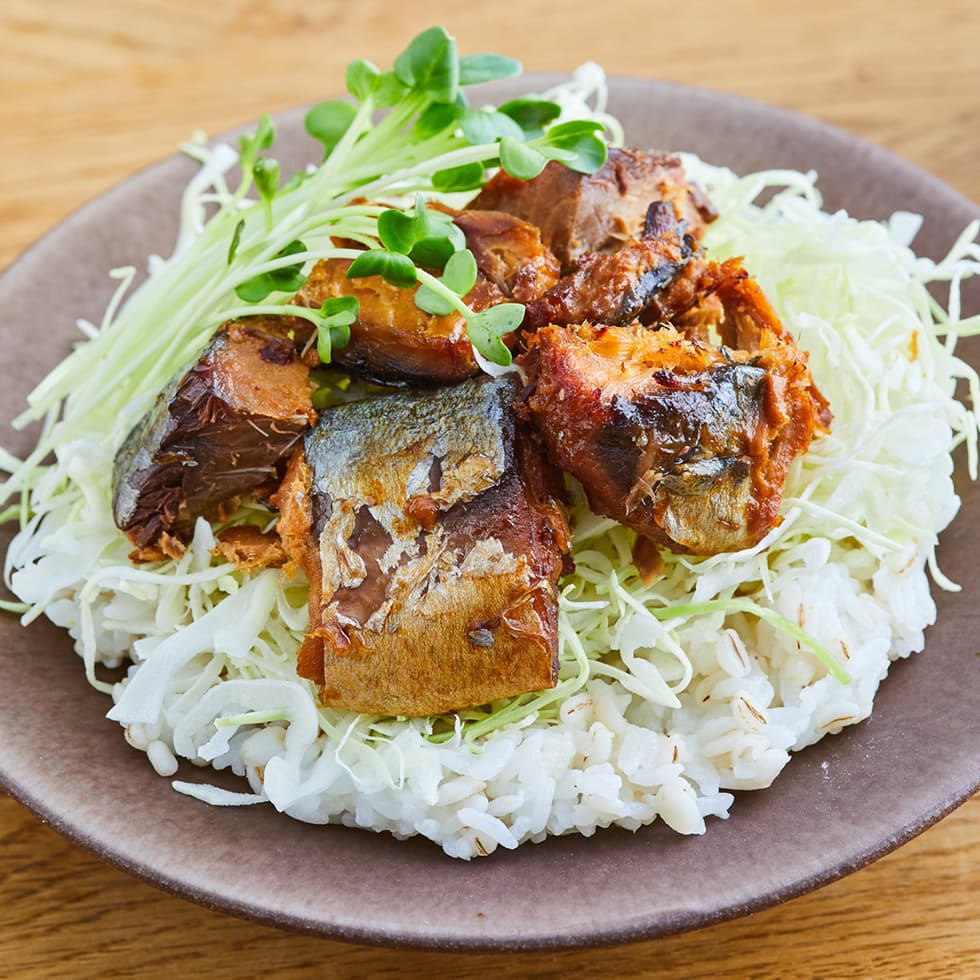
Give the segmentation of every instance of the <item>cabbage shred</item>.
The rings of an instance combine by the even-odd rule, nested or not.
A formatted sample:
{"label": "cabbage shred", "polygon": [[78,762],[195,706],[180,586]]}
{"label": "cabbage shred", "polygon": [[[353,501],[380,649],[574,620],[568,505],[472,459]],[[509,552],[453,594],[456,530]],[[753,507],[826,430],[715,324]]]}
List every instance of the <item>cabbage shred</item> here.
{"label": "cabbage shred", "polygon": [[[5,603],[26,625],[42,614],[71,633],[90,682],[115,700],[110,713],[138,749],[162,741],[181,757],[247,774],[253,793],[236,795],[179,780],[174,788],[215,804],[270,802],[304,820],[336,820],[427,834],[461,857],[584,825],[581,817],[506,818],[478,806],[447,830],[420,817],[409,825],[328,800],[338,779],[361,801],[387,791],[410,791],[436,805],[448,777],[432,775],[430,759],[486,758],[574,724],[575,712],[619,711],[588,729],[607,728],[625,745],[635,729],[679,747],[697,745],[686,767],[665,762],[655,810],[594,818],[630,826],[658,815],[683,832],[702,831],[704,814],[727,812],[726,789],[767,785],[792,751],[866,716],[887,660],[919,649],[931,605],[922,569],[927,563],[939,585],[955,589],[934,563],[937,534],[955,515],[951,453],[964,444],[971,476],[977,473],[977,416],[956,394],[959,382],[980,405],[980,378],[956,353],[957,338],[980,332],[980,314],[961,319],[959,283],[980,270],[977,222],[968,227],[941,262],[916,257],[909,247],[920,219],[898,213],[886,225],[823,212],[815,174],[771,170],[742,177],[687,155],[687,174],[704,188],[722,215],[708,230],[704,244],[714,259],[742,255],[810,361],[812,372],[835,412],[832,430],[795,461],[788,477],[780,525],[752,550],[703,558],[665,553],[663,575],[646,585],[632,562],[633,532],[589,511],[580,493],[571,504],[575,572],[563,580],[559,613],[560,677],[557,688],[434,719],[383,719],[319,707],[314,686],[295,673],[295,655],[308,624],[306,583],[271,569],[247,574],[211,554],[220,525],[200,521],[184,557],[135,567],[111,513],[112,458],[127,433],[172,376],[193,360],[234,305],[234,286],[258,275],[332,254],[330,212],[314,208],[320,187],[345,178],[328,165],[264,207],[225,182],[236,151],[194,142],[184,148],[202,166],[183,194],[179,241],[170,259],[152,258],[147,280],[132,293],[133,269],[113,270],[120,284],[100,325],[79,324],[87,338],[35,391],[22,421],[45,419],[37,450],[24,461],[0,454],[8,479],[0,489],[1,517],[21,523],[3,563],[5,582],[24,604]],[[545,95],[560,106],[560,121],[597,118],[616,137],[618,124],[605,113],[602,71],[586,65],[570,83]],[[346,205],[362,188],[332,191],[345,236],[373,242],[379,208]],[[844,639],[851,629],[841,596],[861,610],[882,666],[863,672]],[[376,190],[413,194],[422,187],[410,168]],[[258,504],[246,504],[226,523],[268,523],[272,516]],[[109,685],[98,670],[132,661],[125,681]],[[813,596],[817,571],[839,591],[822,604]],[[709,740],[737,723],[740,749]],[[240,215],[247,217],[230,264],[229,239]],[[478,155],[472,147],[452,150],[454,167]],[[949,283],[947,304],[934,300],[928,286]],[[302,239],[305,250],[277,259],[289,243]],[[835,708],[835,717],[822,720],[818,695]],[[611,765],[622,781],[625,761]]]}

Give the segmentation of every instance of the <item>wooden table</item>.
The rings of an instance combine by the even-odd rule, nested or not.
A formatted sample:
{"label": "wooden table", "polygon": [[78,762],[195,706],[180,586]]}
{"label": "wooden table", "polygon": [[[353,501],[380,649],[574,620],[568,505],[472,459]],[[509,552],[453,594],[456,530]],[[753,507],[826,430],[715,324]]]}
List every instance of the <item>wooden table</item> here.
{"label": "wooden table", "polygon": [[[497,50],[520,57],[528,70],[569,69],[592,58],[614,73],[662,78],[728,90],[802,111],[865,135],[935,173],[974,200],[980,199],[979,83],[980,7],[972,0],[917,2],[825,0],[808,8],[759,0],[682,5],[636,0],[582,7],[563,0],[501,0],[482,9],[445,1],[422,6],[336,0],[4,0],[0,10],[0,133],[4,178],[0,187],[0,267],[75,208],[138,168],[168,154],[197,127],[214,133],[256,116],[338,92],[347,60],[360,55],[387,65],[408,36],[438,21],[458,36],[462,51]],[[847,879],[773,910],[695,934],[596,952],[471,957],[390,951],[328,942],[245,923],[167,896],[110,868],[56,835],[8,797],[0,799],[0,976],[26,977],[302,975],[308,968],[332,976],[474,976],[493,969],[499,977],[644,975],[709,976],[980,976],[980,934],[974,905],[980,884],[980,799],[975,799],[902,850]]]}

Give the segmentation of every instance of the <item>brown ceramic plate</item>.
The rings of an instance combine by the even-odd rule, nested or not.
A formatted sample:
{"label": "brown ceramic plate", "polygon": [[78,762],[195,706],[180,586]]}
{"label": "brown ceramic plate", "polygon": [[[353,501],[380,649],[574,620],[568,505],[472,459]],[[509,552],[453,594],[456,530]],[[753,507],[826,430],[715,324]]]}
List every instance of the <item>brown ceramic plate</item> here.
{"label": "brown ceramic plate", "polygon": [[[939,623],[928,632],[926,652],[892,668],[870,720],[798,755],[769,791],[738,794],[730,821],[713,821],[703,838],[682,838],[657,825],[637,832],[601,831],[590,839],[567,836],[467,864],[448,859],[428,842],[297,823],[265,807],[214,809],[174,793],[124,741],[117,725],[103,719],[109,701],[88,687],[67,636],[45,622],[23,630],[13,617],[0,617],[0,779],[17,798],[67,836],[127,871],[209,907],[343,940],[449,949],[524,949],[621,943],[704,926],[786,900],[859,868],[913,837],[967,798],[980,785],[980,657],[980,608],[970,587],[958,595],[938,594]],[[639,80],[615,80],[610,102],[632,143],[691,151],[741,172],[770,167],[816,168],[828,207],[879,219],[898,209],[921,212],[926,220],[916,248],[936,257],[980,211],[936,179],[880,149],[809,119],[733,97]],[[0,370],[0,444],[25,452],[30,438],[7,427],[29,390],[69,349],[76,317],[98,318],[111,288],[106,271],[123,263],[142,267],[147,252],[166,253],[173,236],[178,195],[194,167],[175,157],[144,171],[79,211],[24,255],[0,280],[0,348],[8,353]],[[970,586],[980,545],[980,490],[962,480],[963,510],[941,543],[940,562],[951,577]],[[277,156],[293,167],[312,152],[296,112],[282,116]],[[532,77],[487,94],[506,97],[553,83],[553,77]],[[980,342],[963,345],[966,356],[980,365]],[[974,288],[966,300],[970,313],[980,309],[980,291]]]}

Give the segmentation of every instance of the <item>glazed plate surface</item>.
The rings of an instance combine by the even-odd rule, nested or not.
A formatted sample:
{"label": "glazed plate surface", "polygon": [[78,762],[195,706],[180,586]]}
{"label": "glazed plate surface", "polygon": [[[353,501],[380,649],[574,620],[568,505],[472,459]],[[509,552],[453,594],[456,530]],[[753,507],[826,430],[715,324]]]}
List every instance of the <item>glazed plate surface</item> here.
{"label": "glazed plate surface", "polygon": [[[974,590],[980,550],[980,489],[958,473],[962,511],[940,542],[939,561],[945,573],[965,586],[959,595],[935,591],[939,612],[923,653],[894,666],[879,693],[871,719],[798,755],[767,791],[737,794],[729,821],[712,820],[704,837],[679,837],[659,824],[633,834],[612,828],[587,838],[557,838],[466,864],[447,858],[435,845],[341,828],[303,825],[264,806],[217,810],[175,793],[104,717],[111,703],[87,685],[68,636],[43,620],[23,630],[14,616],[0,615],[0,780],[17,798],[67,836],[129,872],[204,905],[269,923],[355,942],[471,950],[534,949],[621,943],[709,925],[789,899],[859,868],[919,833],[969,796],[980,784],[980,607]],[[812,120],[735,97],[641,80],[615,79],[610,83],[610,109],[622,120],[630,144],[693,152],[740,172],[779,167],[817,171],[826,206],[863,218],[885,218],[896,210],[919,212],[926,218],[914,248],[938,258],[980,210],[943,183],[877,147]],[[145,170],[84,207],[25,253],[1,279],[0,445],[22,454],[30,448],[32,433],[13,433],[7,421],[21,410],[25,395],[77,340],[76,317],[98,320],[114,284],[105,273],[127,263],[143,269],[148,253],[168,254],[173,241],[179,196],[195,165],[177,156]],[[302,132],[302,110],[280,116],[276,152],[285,173],[314,159],[316,148]],[[556,76],[528,76],[485,92],[494,102],[555,83]],[[980,311],[980,282],[964,290],[964,315]],[[968,361],[980,366],[980,340],[959,348]],[[188,766],[181,778],[201,779],[203,774]],[[0,529],[0,553],[10,538],[10,529]]]}

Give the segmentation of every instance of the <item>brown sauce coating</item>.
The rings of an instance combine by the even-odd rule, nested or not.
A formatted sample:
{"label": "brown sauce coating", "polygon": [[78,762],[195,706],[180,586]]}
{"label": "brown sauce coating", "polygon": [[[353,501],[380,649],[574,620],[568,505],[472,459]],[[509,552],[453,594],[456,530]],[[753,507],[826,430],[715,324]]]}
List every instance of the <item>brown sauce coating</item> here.
{"label": "brown sauce coating", "polygon": [[501,212],[467,208],[454,214],[454,222],[465,234],[467,247],[472,251],[480,274],[495,285],[505,297],[520,303],[528,303],[536,299],[558,282],[560,271],[558,260],[542,241],[540,231],[535,226],[512,215]]}
{"label": "brown sauce coating", "polygon": [[[368,379],[390,384],[429,383],[447,384],[464,380],[478,372],[463,317],[457,313],[435,317],[415,306],[414,297],[418,287],[404,289],[391,285],[378,275],[353,280],[345,278],[352,261],[339,259],[318,261],[295,300],[298,304],[316,308],[330,297],[355,296],[360,304],[357,320],[350,326],[350,344],[332,351],[334,362]],[[502,301],[504,297],[493,284],[485,280],[479,280],[465,300],[477,312]]]}
{"label": "brown sauce coating", "polygon": [[709,262],[697,244],[715,210],[672,155],[613,148],[605,167],[589,177],[550,163],[538,178],[522,183],[500,172],[465,211],[451,212],[476,260],[479,279],[465,300],[476,311],[509,300],[527,305],[523,330],[504,339],[528,374],[524,392],[513,378],[481,379],[461,315],[433,316],[415,306],[413,289],[398,289],[378,277],[348,280],[349,260],[318,261],[294,302],[318,308],[329,296],[356,295],[360,307],[348,347],[335,350],[335,362],[352,373],[389,385],[421,388],[325,408],[315,429],[307,365],[317,364],[311,326],[299,318],[253,318],[224,325],[191,369],[176,379],[127,439],[117,458],[113,484],[115,520],[135,544],[134,561],[181,555],[198,516],[223,519],[242,497],[268,493],[281,514],[274,534],[239,525],[221,532],[215,552],[248,572],[267,566],[305,572],[310,584],[310,630],[298,655],[298,673],[318,684],[322,704],[383,715],[434,715],[552,686],[557,680],[557,582],[572,567],[560,469],[580,480],[592,509],[637,531],[632,560],[646,582],[663,570],[661,548],[707,555],[753,546],[780,522],[779,506],[791,462],[831,423],[830,408],[811,378],[806,360],[739,259]]}
{"label": "brown sauce coating", "polygon": [[[299,656],[299,673],[319,684],[322,704],[378,714],[423,715],[440,713],[554,685],[557,678],[557,582],[568,556],[568,531],[562,510],[551,495],[552,478],[536,444],[520,431],[512,406],[518,387],[512,380],[483,379],[421,395],[405,392],[326,411],[277,496],[286,548],[310,579],[310,631]],[[424,496],[436,512],[422,515],[408,503]]]}
{"label": "brown sauce coating", "polygon": [[311,404],[308,372],[282,328],[282,321],[257,317],[224,325],[190,370],[173,382],[129,435],[116,457],[113,506],[116,522],[134,544],[139,561],[180,556],[199,515],[211,520],[220,517],[223,505],[238,498],[271,492],[281,478],[288,456],[315,417]]}
{"label": "brown sauce coating", "polygon": [[[654,332],[638,324],[626,327],[547,327],[535,334],[524,363],[530,377],[525,410],[537,425],[553,462],[581,481],[592,509],[627,525],[655,543],[675,551],[711,554],[751,547],[779,522],[778,508],[791,460],[806,449],[814,433],[829,426],[829,413],[810,376],[805,355],[793,345],[775,319],[765,330],[755,351],[729,351],[688,338],[669,327]],[[755,293],[740,286],[738,311],[757,326],[768,314],[767,309],[750,305]]]}
{"label": "brown sauce coating", "polygon": [[523,182],[501,171],[491,179],[471,203],[471,208],[509,212],[539,228],[542,240],[557,257],[564,271],[569,271],[580,257],[589,252],[613,253],[630,239],[641,239],[649,205],[656,200],[672,203],[678,220],[686,223],[685,231],[698,240],[706,225],[718,216],[701,190],[687,179],[679,159],[671,154],[628,148],[610,148],[606,164],[594,174],[586,175],[569,170],[557,162],[550,162],[537,177]]}
{"label": "brown sauce coating", "polygon": [[629,240],[613,253],[588,252],[577,259],[572,270],[550,289],[527,306],[523,325],[524,329],[532,331],[548,324],[566,326],[587,322],[621,326],[633,321],[683,274],[692,257],[693,240],[683,234],[668,202],[653,202],[648,209],[643,238]]}

